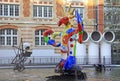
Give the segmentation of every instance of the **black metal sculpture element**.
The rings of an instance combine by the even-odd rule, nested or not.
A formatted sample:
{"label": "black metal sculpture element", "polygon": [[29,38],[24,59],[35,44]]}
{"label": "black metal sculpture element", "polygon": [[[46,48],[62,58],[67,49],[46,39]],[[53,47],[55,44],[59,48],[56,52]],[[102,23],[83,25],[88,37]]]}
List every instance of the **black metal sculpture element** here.
{"label": "black metal sculpture element", "polygon": [[22,39],[21,37],[21,41],[19,47],[12,45],[14,46],[12,47],[17,49],[17,53],[16,50],[14,50],[16,54],[15,58],[12,60],[11,64],[14,64],[14,69],[12,70],[18,70],[20,72],[24,70],[25,68],[25,66],[24,65],[27,59],[27,58],[31,56],[32,52],[29,51],[30,47],[30,44],[26,43],[23,43]]}
{"label": "black metal sculpture element", "polygon": [[96,64],[92,65],[94,66],[96,71],[99,72],[105,71],[106,69],[105,65],[101,64]]}

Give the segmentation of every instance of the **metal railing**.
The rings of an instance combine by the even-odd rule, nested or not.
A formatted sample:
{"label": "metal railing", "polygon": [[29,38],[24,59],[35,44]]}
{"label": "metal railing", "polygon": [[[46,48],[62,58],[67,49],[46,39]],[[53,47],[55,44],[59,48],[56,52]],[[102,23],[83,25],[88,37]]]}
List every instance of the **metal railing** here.
{"label": "metal railing", "polygon": [[[28,58],[25,63],[26,64],[30,64],[33,65],[31,64],[36,65],[47,64],[45,65],[50,64],[58,64],[60,62],[61,58],[62,57],[56,56],[52,56],[46,57],[47,56],[43,57],[28,57]],[[94,61],[96,61],[96,59],[99,59],[97,58],[84,58],[78,57],[76,58],[77,60],[77,64],[84,64],[85,65],[92,64],[92,63],[89,63],[92,62],[93,62],[94,65]],[[14,57],[0,57],[0,65],[11,65],[11,63]],[[120,62],[120,59],[114,59],[114,62],[112,62],[112,57],[111,59],[109,58],[103,58],[103,62],[101,63],[105,64],[106,61],[108,65],[109,64],[118,64],[119,66]],[[98,62],[95,63],[97,64]],[[88,61],[91,60],[89,61],[91,62]]]}

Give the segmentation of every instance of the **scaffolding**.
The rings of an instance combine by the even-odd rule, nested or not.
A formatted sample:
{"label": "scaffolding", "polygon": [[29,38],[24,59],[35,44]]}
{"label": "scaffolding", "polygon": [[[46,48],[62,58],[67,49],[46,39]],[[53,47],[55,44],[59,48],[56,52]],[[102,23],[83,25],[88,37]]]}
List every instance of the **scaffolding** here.
{"label": "scaffolding", "polygon": [[115,32],[115,37],[116,35],[115,40],[113,43],[112,48],[112,59],[113,65],[115,63],[116,65],[116,63],[119,64],[120,64],[120,59],[119,61],[120,55],[120,42],[119,44],[120,40],[120,32],[119,34],[120,30],[120,0],[105,0],[104,7],[104,24],[105,30],[111,30]]}
{"label": "scaffolding", "polygon": [[107,30],[107,29],[115,31],[118,30],[120,30],[120,22],[119,24],[120,18],[120,1],[118,0],[105,0],[104,9],[104,22],[105,20],[104,25],[105,29]]}

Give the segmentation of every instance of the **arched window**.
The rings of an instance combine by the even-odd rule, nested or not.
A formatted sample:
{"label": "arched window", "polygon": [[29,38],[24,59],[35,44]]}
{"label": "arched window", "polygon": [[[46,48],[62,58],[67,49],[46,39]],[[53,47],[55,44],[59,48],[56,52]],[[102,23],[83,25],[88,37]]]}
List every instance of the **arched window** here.
{"label": "arched window", "polygon": [[8,28],[6,29],[1,29],[0,32],[0,45],[7,46],[17,45],[17,30]]}
{"label": "arched window", "polygon": [[[38,45],[44,45],[42,46],[47,45],[44,41],[43,33],[45,30],[46,29],[42,29],[40,30],[36,30],[35,33],[35,43],[36,47]],[[50,40],[50,35],[48,36],[49,38]]]}

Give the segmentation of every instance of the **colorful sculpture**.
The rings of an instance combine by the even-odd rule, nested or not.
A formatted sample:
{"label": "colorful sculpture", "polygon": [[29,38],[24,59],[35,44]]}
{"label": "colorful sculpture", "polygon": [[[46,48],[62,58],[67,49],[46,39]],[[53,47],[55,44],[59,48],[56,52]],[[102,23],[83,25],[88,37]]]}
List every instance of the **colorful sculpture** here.
{"label": "colorful sculpture", "polygon": [[[70,8],[68,12],[67,11],[67,16],[64,17],[59,20],[58,25],[59,26],[64,25],[64,28],[62,32],[55,32],[52,30],[51,29],[47,30],[43,33],[45,42],[55,47],[60,47],[61,56],[62,56],[61,60],[57,67],[58,67],[58,70],[59,68],[61,72],[63,68],[65,72],[66,71],[69,71],[76,66],[76,42],[82,43],[83,39],[82,41],[83,36],[84,24],[83,26],[82,17],[81,19],[79,12],[78,14],[78,10],[75,11],[75,15],[73,14],[74,10],[74,8],[71,12]],[[76,29],[75,26],[74,28],[71,22],[69,21],[74,18],[75,18],[76,18],[77,25]],[[60,43],[56,43],[55,41],[55,37],[57,36],[60,36],[61,37],[61,41]],[[52,39],[50,39],[49,40],[48,35],[52,35]]]}

